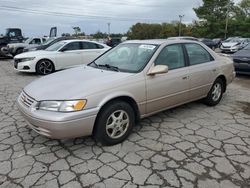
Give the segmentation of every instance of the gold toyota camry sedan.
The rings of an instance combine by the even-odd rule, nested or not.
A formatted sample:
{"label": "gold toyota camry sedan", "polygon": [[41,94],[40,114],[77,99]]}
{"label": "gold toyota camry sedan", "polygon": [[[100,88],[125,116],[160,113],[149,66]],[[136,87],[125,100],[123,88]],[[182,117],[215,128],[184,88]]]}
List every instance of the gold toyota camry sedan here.
{"label": "gold toyota camry sedan", "polygon": [[43,77],[33,82],[24,88],[17,100],[18,108],[33,130],[40,134],[48,137],[57,139],[70,138],[92,135],[99,141],[105,145],[113,145],[121,142],[128,137],[135,123],[140,119],[165,110],[171,108],[193,101],[201,99],[209,106],[217,105],[220,101],[228,85],[234,79],[235,74],[232,60],[218,55],[201,43],[193,41],[177,40],[140,40],[138,41],[127,41],[108,51],[91,63]]}

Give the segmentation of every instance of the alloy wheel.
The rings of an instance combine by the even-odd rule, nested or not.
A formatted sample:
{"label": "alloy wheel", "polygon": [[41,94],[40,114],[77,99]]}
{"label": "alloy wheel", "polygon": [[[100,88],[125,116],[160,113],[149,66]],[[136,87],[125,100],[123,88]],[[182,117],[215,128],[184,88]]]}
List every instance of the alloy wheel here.
{"label": "alloy wheel", "polygon": [[53,66],[51,62],[49,61],[44,60],[39,64],[39,68],[38,66],[40,72],[45,75],[48,74],[50,74],[53,70]]}
{"label": "alloy wheel", "polygon": [[212,97],[213,101],[216,101],[220,99],[222,92],[222,87],[220,83],[216,83],[213,87],[212,93]]}
{"label": "alloy wheel", "polygon": [[117,139],[121,137],[126,133],[129,126],[130,121],[127,112],[123,110],[118,110],[114,112],[108,117],[106,124],[106,132],[109,137],[113,139]]}

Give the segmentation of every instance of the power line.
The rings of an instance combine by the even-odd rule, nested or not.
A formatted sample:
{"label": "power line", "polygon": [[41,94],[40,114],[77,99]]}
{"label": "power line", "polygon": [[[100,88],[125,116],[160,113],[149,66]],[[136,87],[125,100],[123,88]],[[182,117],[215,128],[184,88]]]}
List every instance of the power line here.
{"label": "power line", "polygon": [[95,19],[93,20],[100,19],[111,19],[119,21],[143,21],[166,21],[162,19],[138,18],[120,17],[111,16],[99,15],[77,14],[53,11],[49,11],[33,9],[21,8],[23,7],[10,6],[0,5],[1,10],[10,11],[20,12],[27,13],[44,15],[48,15],[64,17],[74,17],[72,18],[79,17],[89,19]]}

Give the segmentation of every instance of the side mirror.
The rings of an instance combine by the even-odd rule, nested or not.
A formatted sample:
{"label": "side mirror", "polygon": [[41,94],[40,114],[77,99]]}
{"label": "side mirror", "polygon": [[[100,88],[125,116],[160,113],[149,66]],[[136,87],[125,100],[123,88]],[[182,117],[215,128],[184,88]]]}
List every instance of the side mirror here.
{"label": "side mirror", "polygon": [[168,72],[168,66],[164,65],[157,65],[153,67],[149,70],[149,71],[147,75],[154,76],[152,75],[159,74],[163,74]]}

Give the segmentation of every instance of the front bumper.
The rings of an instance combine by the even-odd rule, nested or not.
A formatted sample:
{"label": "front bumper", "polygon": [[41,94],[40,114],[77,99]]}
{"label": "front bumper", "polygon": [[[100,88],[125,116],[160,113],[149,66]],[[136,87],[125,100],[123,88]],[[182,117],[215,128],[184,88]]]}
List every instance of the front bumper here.
{"label": "front bumper", "polygon": [[229,48],[223,47],[221,46],[220,48],[222,52],[235,52],[239,51],[240,48],[230,47]]}
{"label": "front bumper", "polygon": [[239,60],[235,60],[234,58],[234,63],[235,71],[239,74],[245,74],[250,75],[250,61],[246,61],[246,62]]}
{"label": "front bumper", "polygon": [[14,59],[14,68],[19,71],[22,72],[36,72],[36,59],[35,59],[31,61],[19,62],[18,59]]}
{"label": "front bumper", "polygon": [[92,133],[96,117],[99,110],[98,108],[95,109],[85,110],[78,112],[67,113],[53,112],[38,110],[35,109],[34,106],[36,102],[29,107],[24,103],[23,103],[20,95],[17,100],[17,104],[18,108],[22,115],[28,123],[31,129],[32,129],[39,134],[51,138],[58,139],[73,138],[92,135]]}

